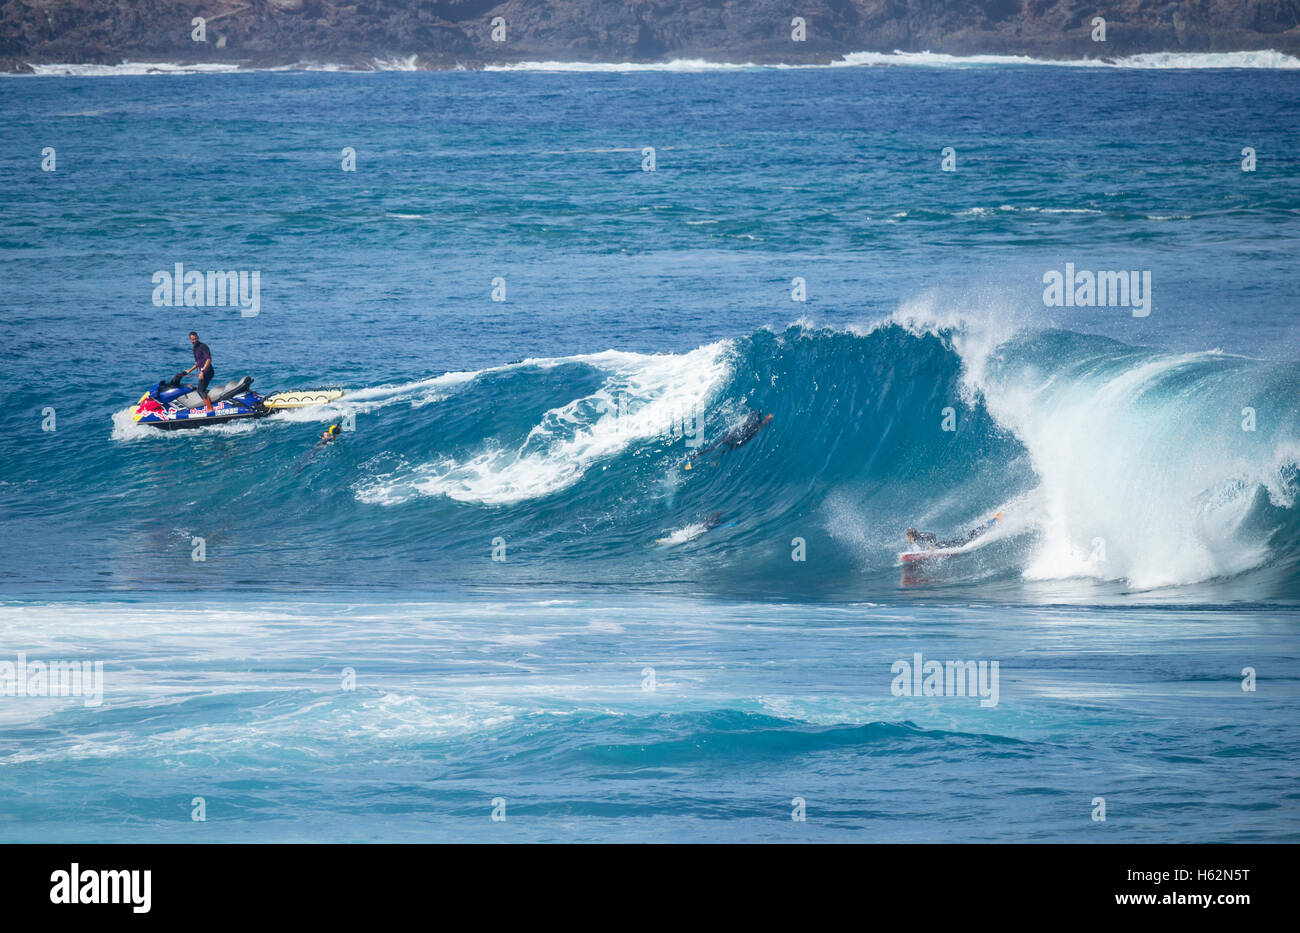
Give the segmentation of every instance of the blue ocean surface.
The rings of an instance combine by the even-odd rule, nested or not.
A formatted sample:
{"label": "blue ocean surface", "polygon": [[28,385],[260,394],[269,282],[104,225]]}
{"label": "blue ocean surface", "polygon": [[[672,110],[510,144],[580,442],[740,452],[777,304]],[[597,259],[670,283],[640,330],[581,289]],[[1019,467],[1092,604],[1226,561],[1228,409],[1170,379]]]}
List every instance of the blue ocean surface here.
{"label": "blue ocean surface", "polygon": [[[1295,152],[1300,76],[1280,68],[1093,68],[955,64],[670,70],[82,75],[0,78],[0,837],[8,841],[895,841],[1300,842],[1300,508],[1300,156]],[[190,329],[212,348],[217,382],[251,374],[257,391],[341,386],[337,402],[201,430],[160,431],[134,423],[131,410],[148,386],[191,366]],[[1083,270],[1146,284],[1121,305],[1045,302],[1051,276]],[[181,270],[246,272],[256,300],[187,303],[158,282]],[[988,529],[949,556],[905,560],[909,526],[949,539]],[[51,664],[87,663],[77,696],[48,696]],[[715,446],[757,410],[774,419],[741,447]]]}

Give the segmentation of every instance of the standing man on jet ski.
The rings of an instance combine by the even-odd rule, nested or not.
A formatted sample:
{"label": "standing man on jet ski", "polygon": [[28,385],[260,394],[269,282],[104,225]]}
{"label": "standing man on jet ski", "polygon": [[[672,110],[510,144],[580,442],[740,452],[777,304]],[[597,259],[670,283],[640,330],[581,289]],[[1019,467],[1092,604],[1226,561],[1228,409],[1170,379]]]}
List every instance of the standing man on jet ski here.
{"label": "standing man on jet ski", "polygon": [[198,393],[203,399],[205,406],[205,411],[212,412],[213,408],[208,393],[208,386],[214,372],[210,350],[207,345],[199,341],[197,333],[192,331],[188,335],[193,348],[195,364],[181,375],[187,375],[195,369],[199,369]]}

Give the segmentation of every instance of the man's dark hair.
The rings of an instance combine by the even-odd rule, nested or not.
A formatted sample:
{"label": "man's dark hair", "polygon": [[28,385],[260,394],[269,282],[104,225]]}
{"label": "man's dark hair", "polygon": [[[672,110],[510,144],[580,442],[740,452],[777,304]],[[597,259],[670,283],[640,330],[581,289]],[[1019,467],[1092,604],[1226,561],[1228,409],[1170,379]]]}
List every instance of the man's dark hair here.
{"label": "man's dark hair", "polygon": [[191,331],[188,336],[196,337],[198,336],[197,332]]}

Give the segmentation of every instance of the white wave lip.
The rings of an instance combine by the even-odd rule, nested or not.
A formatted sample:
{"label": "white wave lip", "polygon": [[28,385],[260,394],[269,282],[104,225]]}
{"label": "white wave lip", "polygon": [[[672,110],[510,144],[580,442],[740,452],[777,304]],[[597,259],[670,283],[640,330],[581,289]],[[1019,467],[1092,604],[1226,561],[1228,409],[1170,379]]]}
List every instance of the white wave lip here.
{"label": "white wave lip", "polygon": [[1293,495],[1282,480],[1282,467],[1293,458],[1284,448],[1260,458],[1256,444],[1236,425],[1236,412],[1216,413],[1197,407],[1197,400],[1182,393],[1170,396],[1158,387],[1165,378],[1207,359],[1212,354],[1166,355],[1138,366],[1100,377],[1063,378],[1020,372],[1010,378],[992,377],[982,386],[989,411],[1024,443],[1040,481],[1039,492],[1044,512],[1035,549],[1023,573],[1028,580],[1082,577],[1125,580],[1137,589],[1148,590],[1235,575],[1260,565],[1269,557],[1266,542],[1239,533],[1255,508],[1258,491],[1264,490],[1275,505],[1290,505]]}
{"label": "white wave lip", "polygon": [[610,350],[596,354],[553,359],[527,360],[515,366],[552,366],[583,362],[607,373],[600,390],[548,411],[516,450],[489,445],[465,463],[448,457],[373,479],[356,490],[359,501],[391,505],[419,496],[442,496],[459,501],[495,505],[505,505],[554,494],[576,483],[596,464],[616,456],[634,444],[667,435],[717,394],[730,370],[725,357],[731,342],[722,341],[682,354],[640,354]]}
{"label": "white wave lip", "polygon": [[1021,503],[1005,505],[1006,536],[1022,531],[1033,539],[1021,575],[1032,580],[1088,578],[1125,581],[1137,590],[1153,590],[1230,577],[1262,566],[1270,557],[1266,536],[1245,529],[1263,495],[1275,507],[1294,508],[1298,492],[1288,474],[1300,461],[1300,438],[1288,422],[1252,433],[1241,430],[1240,409],[1222,399],[1252,398],[1251,361],[1242,359],[1239,366],[1213,367],[1190,390],[1170,391],[1171,378],[1224,359],[1221,353],[1154,354],[1140,364],[1115,369],[1104,357],[1063,370],[1006,364],[999,351],[1033,323],[1010,312],[1007,296],[976,296],[970,304],[945,302],[933,291],[904,304],[886,321],[850,330],[865,335],[886,323],[949,341],[962,360],[962,400],[970,406],[982,400],[990,415],[1025,446],[1039,483]]}

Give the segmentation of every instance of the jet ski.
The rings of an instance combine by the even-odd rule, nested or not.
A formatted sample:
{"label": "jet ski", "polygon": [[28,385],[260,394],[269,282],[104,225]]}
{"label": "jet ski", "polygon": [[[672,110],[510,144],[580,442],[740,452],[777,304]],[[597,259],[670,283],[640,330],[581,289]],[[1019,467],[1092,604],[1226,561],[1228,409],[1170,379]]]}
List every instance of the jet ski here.
{"label": "jet ski", "polygon": [[136,423],[166,430],[199,427],[265,417],[280,409],[327,403],[344,395],[341,389],[294,390],[262,396],[251,390],[252,377],[247,376],[224,384],[208,386],[208,397],[213,407],[208,412],[196,386],[182,383],[183,374],[156,383],[140,398],[133,412],[133,418]]}

